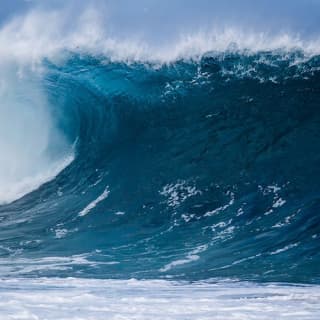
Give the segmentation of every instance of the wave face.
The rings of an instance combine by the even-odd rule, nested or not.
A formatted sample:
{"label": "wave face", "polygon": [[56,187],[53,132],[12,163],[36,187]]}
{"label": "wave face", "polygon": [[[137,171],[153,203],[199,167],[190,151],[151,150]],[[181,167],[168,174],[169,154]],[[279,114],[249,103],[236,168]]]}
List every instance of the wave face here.
{"label": "wave face", "polygon": [[49,59],[43,62],[41,89],[50,105],[55,127],[69,146],[73,144],[74,160],[53,179],[21,198],[0,206],[0,271],[3,276],[36,276],[114,278],[166,278],[193,280],[216,278],[232,278],[245,280],[319,283],[320,243],[319,191],[320,165],[319,107],[320,103],[320,56],[306,57],[302,51],[230,52],[209,53],[196,60],[177,60],[168,64],[115,62],[103,56],[69,53],[58,64]]}

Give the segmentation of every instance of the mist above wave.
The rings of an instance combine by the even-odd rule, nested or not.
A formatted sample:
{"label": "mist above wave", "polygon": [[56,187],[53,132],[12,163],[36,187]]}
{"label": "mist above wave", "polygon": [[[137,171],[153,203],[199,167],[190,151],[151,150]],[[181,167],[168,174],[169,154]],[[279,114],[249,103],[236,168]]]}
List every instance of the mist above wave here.
{"label": "mist above wave", "polygon": [[253,52],[281,50],[285,52],[293,50],[301,50],[307,55],[316,55],[320,53],[320,40],[318,36],[307,37],[302,35],[296,30],[280,29],[276,31],[250,26],[234,21],[224,23],[214,20],[210,21],[206,20],[203,25],[199,24],[192,30],[186,27],[172,26],[171,32],[166,39],[162,33],[155,32],[154,37],[147,36],[141,32],[140,28],[127,34],[117,30],[118,26],[114,24],[111,13],[106,7],[102,10],[98,7],[88,5],[78,9],[76,16],[70,9],[33,9],[8,21],[0,30],[0,57],[5,60],[9,59],[33,66],[38,66],[44,58],[52,59],[56,62],[62,62],[66,52],[75,52],[109,57],[112,61],[130,61],[167,63],[181,59],[196,59],[209,52],[221,52],[232,51],[249,53]]}

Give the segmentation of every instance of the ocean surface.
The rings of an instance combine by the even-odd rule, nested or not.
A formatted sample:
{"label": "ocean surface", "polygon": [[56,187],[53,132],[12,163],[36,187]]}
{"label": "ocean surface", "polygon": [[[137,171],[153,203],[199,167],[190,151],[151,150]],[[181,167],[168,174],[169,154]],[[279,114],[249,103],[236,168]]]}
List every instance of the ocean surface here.
{"label": "ocean surface", "polygon": [[[28,25],[25,20],[19,42],[1,48],[0,107],[0,319],[316,319],[320,318],[320,130],[320,54],[298,42],[289,47],[278,45],[248,47],[254,41],[221,45],[221,39],[211,48],[204,47],[196,52],[175,51],[168,57],[158,52],[149,58],[144,48],[134,57],[132,47],[128,46],[129,54],[114,55],[120,47],[112,43],[116,49],[81,46],[83,39],[70,46],[43,41],[30,52],[23,49],[33,47],[24,40]],[[16,21],[0,31],[0,42],[4,43],[18,29]]]}

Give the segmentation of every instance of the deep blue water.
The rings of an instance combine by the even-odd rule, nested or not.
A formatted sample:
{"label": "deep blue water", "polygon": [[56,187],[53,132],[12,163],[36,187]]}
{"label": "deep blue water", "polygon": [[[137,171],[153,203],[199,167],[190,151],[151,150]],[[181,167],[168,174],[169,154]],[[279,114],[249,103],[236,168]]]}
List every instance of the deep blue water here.
{"label": "deep blue water", "polygon": [[10,276],[38,277],[42,276],[112,278],[163,278],[193,280],[216,278],[231,278],[257,281],[320,282],[320,182],[320,56],[306,58],[301,51],[288,53],[276,52],[210,54],[196,61],[178,61],[167,64],[117,63],[102,57],[70,54],[62,63],[44,62],[45,71],[39,80],[50,104],[55,123],[75,151],[75,160],[54,179],[14,202],[0,206],[0,274]]}

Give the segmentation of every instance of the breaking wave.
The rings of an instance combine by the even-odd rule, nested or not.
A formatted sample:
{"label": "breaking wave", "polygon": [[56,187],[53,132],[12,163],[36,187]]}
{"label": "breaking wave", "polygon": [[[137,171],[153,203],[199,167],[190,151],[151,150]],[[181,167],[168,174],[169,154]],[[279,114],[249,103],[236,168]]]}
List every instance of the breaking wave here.
{"label": "breaking wave", "polygon": [[216,278],[231,278],[245,280],[319,283],[319,187],[320,55],[318,41],[288,34],[250,33],[233,28],[213,29],[185,35],[161,48],[139,40],[118,39],[107,34],[96,10],[85,10],[71,28],[61,13],[33,11],[27,15],[12,20],[2,27],[0,33],[0,94],[1,98],[0,113],[1,152],[0,167],[0,273],[4,276],[36,276],[114,278],[159,278],[193,280]]}

